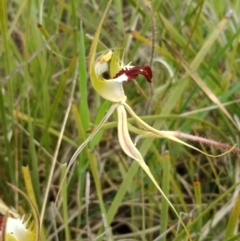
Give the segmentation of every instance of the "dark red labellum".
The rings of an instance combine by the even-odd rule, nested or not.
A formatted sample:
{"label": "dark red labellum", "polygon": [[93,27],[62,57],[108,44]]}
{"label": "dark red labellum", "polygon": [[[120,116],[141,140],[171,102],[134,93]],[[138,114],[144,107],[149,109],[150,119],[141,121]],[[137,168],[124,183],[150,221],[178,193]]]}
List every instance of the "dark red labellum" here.
{"label": "dark red labellum", "polygon": [[4,216],[1,214],[0,215],[0,231],[2,231],[3,221]]}
{"label": "dark red labellum", "polygon": [[135,78],[140,74],[144,76],[149,83],[153,82],[152,81],[152,71],[150,67],[149,66],[145,66],[143,67],[136,67],[128,68],[130,69],[125,68],[118,72],[115,77],[116,78],[122,75],[123,74],[124,74],[128,77],[128,81],[129,81]]}

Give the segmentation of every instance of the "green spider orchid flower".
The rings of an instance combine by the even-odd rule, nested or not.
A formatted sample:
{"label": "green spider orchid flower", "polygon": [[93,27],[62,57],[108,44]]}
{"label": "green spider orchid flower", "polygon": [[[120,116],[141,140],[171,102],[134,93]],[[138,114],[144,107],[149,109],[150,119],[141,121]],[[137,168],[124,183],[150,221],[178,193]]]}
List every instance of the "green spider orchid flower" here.
{"label": "green spider orchid flower", "polygon": [[[79,147],[73,155],[68,165],[66,173],[68,173],[72,165],[79,154],[87,144],[95,135],[116,109],[117,113],[118,139],[121,147],[125,154],[136,161],[146,173],[159,191],[166,200],[179,219],[189,238],[191,240],[190,236],[187,229],[179,215],[174,207],[162,190],[155,179],[140,153],[131,139],[129,132],[129,130],[139,135],[138,138],[142,137],[167,138],[194,149],[207,155],[209,155],[179,139],[180,138],[189,139],[195,141],[199,141],[207,143],[207,139],[198,137],[198,140],[194,139],[191,135],[173,131],[161,131],[154,129],[137,116],[131,108],[126,102],[127,98],[124,93],[123,84],[124,81],[129,81],[141,74],[146,78],[148,82],[151,82],[152,76],[152,72],[149,66],[140,67],[136,67],[129,64],[128,65],[124,65],[121,57],[119,47],[113,51],[107,51],[95,59],[95,57],[101,29],[108,10],[111,4],[111,0],[110,0],[104,12],[94,37],[90,50],[88,66],[89,68],[89,73],[92,85],[96,92],[103,98],[113,103],[102,120],[89,136]],[[141,128],[137,128],[129,124],[127,118],[127,112],[132,116]],[[231,152],[234,148],[227,145],[223,146],[218,145],[212,141],[213,142],[207,144],[215,145]],[[111,78],[107,79],[103,77],[105,72],[107,72]]]}
{"label": "green spider orchid flower", "polygon": [[[148,82],[151,82],[152,76],[152,72],[150,66],[139,67],[133,66],[129,64],[125,66],[121,58],[119,48],[115,48],[114,52],[108,51],[95,59],[97,44],[99,39],[100,31],[106,12],[106,10],[99,25],[90,49],[89,62],[89,72],[92,85],[97,93],[103,98],[112,102],[113,104],[99,126],[101,126],[106,121],[116,108],[118,116],[118,134],[119,142],[124,152],[130,157],[141,163],[142,167],[148,168],[145,163],[141,155],[133,143],[129,134],[129,130],[134,132],[140,136],[138,137],[144,137],[167,138],[194,149],[207,155],[209,155],[176,137],[180,137],[190,139],[188,134],[172,131],[160,131],[153,128],[139,118],[126,102],[127,98],[125,95],[122,85],[124,81],[129,81],[141,74],[146,78]],[[128,124],[126,110],[142,128],[141,130]],[[102,74],[106,72],[110,73],[110,79],[105,79]],[[92,134],[95,134],[99,130],[98,126]],[[225,146],[227,150],[232,149],[227,146]]]}
{"label": "green spider orchid flower", "polygon": [[[177,138],[178,135],[183,138],[187,138],[187,134],[173,131],[159,131],[150,126],[137,116],[132,109],[126,102],[127,99],[124,93],[122,83],[125,81],[129,81],[136,77],[139,73],[145,76],[148,82],[151,82],[152,74],[151,68],[147,66],[141,67],[137,67],[129,65],[124,65],[122,61],[120,61],[119,49],[117,49],[112,53],[111,51],[107,52],[96,59],[93,66],[89,66],[92,84],[97,93],[107,100],[114,102],[102,121],[92,134],[95,135],[96,131],[98,131],[100,126],[106,122],[109,117],[115,110],[117,111],[118,137],[120,145],[125,154],[138,162],[139,164],[151,179],[162,194],[164,195],[140,153],[131,139],[129,133],[131,131],[138,135],[137,139],[142,137],[165,138],[169,139],[189,147],[210,156],[199,149]],[[127,112],[132,116],[141,128],[140,129],[129,124],[127,118]],[[110,79],[104,79],[102,75],[105,71],[110,73]]]}

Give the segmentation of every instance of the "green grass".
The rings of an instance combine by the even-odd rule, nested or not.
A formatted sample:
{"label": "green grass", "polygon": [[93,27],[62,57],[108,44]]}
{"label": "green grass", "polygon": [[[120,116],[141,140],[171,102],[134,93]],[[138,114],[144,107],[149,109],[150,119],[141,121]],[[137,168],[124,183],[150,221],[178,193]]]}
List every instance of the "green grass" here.
{"label": "green grass", "polygon": [[[41,5],[41,1],[8,1],[0,0],[0,65],[1,77],[0,106],[0,196],[7,205],[17,208],[21,214],[32,212],[27,202],[15,189],[10,190],[6,183],[10,183],[29,195],[22,166],[29,166],[34,193],[42,224],[41,240],[188,240],[186,234],[177,217],[146,174],[139,168],[138,164],[123,153],[118,142],[116,126],[116,120],[112,118],[108,121],[80,154],[69,173],[67,181],[63,181],[66,166],[77,147],[86,140],[90,133],[100,122],[111,104],[101,98],[92,88],[87,69],[88,56],[93,37],[108,1],[58,1],[48,0]],[[124,83],[125,92],[128,98],[128,103],[141,118],[156,129],[180,131],[239,146],[239,107],[240,97],[239,38],[240,34],[239,1],[153,1],[153,14],[146,6],[144,1],[126,1],[114,0],[104,22],[97,51],[100,53],[108,48],[114,49],[120,44],[125,50],[125,63],[141,66],[149,64],[151,57],[151,46],[152,40],[151,19],[154,18],[155,40],[156,45],[153,66],[153,93],[151,105],[146,115],[147,104],[151,91],[148,83],[140,76],[136,79],[139,86],[134,82]],[[208,157],[174,142],[161,139],[141,139],[137,146],[157,181],[183,220],[194,240],[239,240],[237,225],[240,211],[239,190],[240,156],[230,153],[217,158]],[[188,142],[208,153],[216,155],[222,152],[214,147]],[[230,18],[224,18],[229,8],[234,10]],[[166,66],[173,72],[172,77]],[[58,189],[63,180],[62,190]],[[130,123],[135,124],[133,120],[129,118]]]}

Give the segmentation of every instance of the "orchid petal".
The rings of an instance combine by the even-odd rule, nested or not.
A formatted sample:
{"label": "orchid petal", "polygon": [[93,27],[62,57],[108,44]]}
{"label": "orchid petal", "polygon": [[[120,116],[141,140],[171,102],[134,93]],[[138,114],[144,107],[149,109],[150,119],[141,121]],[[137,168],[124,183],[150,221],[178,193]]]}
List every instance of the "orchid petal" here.
{"label": "orchid petal", "polygon": [[[109,70],[106,68],[108,65],[108,61],[105,60],[105,55],[103,55],[98,58],[94,64],[94,68],[90,68],[90,77],[94,88],[99,95],[105,99],[110,101],[113,102],[121,102],[126,100],[127,99],[124,93],[123,87],[122,85],[122,81],[117,81],[114,79],[109,79],[107,80],[103,78],[100,74],[105,70]],[[106,55],[110,53],[108,52]]]}
{"label": "orchid petal", "polygon": [[[110,0],[104,12],[98,27],[90,49],[89,60],[88,65],[89,69],[89,73],[92,85],[96,92],[103,98],[112,102],[125,102],[127,98],[124,93],[122,82],[130,80],[134,78],[139,74],[141,74],[145,76],[148,82],[151,82],[152,76],[152,72],[149,66],[140,67],[136,67],[128,65],[124,68],[122,60],[120,60],[120,53],[119,47],[115,49],[114,54],[110,51],[102,55],[95,60],[95,57],[101,29],[108,10],[110,6],[111,2]],[[109,73],[111,79],[106,80],[102,76],[103,72],[108,71],[110,65]],[[133,69],[125,73],[123,72],[132,68]]]}
{"label": "orchid petal", "polygon": [[130,137],[128,130],[127,117],[125,109],[123,105],[119,104],[117,107],[118,119],[118,136],[120,145],[125,153],[127,155],[132,158],[137,160],[141,162],[144,162],[142,156],[138,150],[134,145]]}
{"label": "orchid petal", "polygon": [[[111,1],[109,1],[99,24],[93,40],[92,43],[90,50],[88,66],[89,66],[89,72],[92,85],[97,93],[103,98],[112,102],[121,102],[126,100],[126,97],[123,90],[122,83],[117,82],[112,79],[108,80],[106,80],[99,75],[96,70],[96,66],[97,68],[98,69],[103,67],[105,68],[108,63],[109,51],[108,53],[101,56],[96,60],[95,59],[96,51],[101,29],[105,18],[109,8],[111,4]],[[113,63],[112,64],[112,65],[117,66],[117,62]],[[118,71],[116,67],[114,71]]]}
{"label": "orchid petal", "polygon": [[114,52],[111,59],[110,66],[110,71],[109,69],[110,77],[113,78],[114,78],[119,71],[123,68],[123,60],[120,61],[120,49],[118,46],[114,51]]}
{"label": "orchid petal", "polygon": [[168,203],[176,215],[179,219],[185,230],[188,236],[190,237],[189,233],[186,227],[178,213],[168,198],[164,193],[158,184],[156,180],[152,174],[149,168],[146,164],[141,154],[135,146],[132,141],[129,134],[128,129],[127,116],[126,111],[123,104],[119,104],[117,107],[118,121],[118,136],[120,145],[122,149],[125,153],[127,155],[136,161],[137,161],[140,166],[145,172]]}
{"label": "orchid petal", "polygon": [[235,148],[235,146],[229,150],[219,155],[212,155],[205,152],[187,143],[176,137],[173,131],[160,131],[150,126],[138,117],[127,103],[123,103],[123,104],[128,112],[137,122],[137,123],[145,129],[146,132],[147,130],[147,135],[141,135],[144,137],[166,138],[179,143],[186,146],[198,151],[199,152],[211,157],[219,157],[224,155],[229,152]]}
{"label": "orchid petal", "polygon": [[1,198],[0,201],[0,215],[5,215],[7,213],[13,217],[16,218],[20,218],[20,216],[15,209],[11,208],[11,210],[2,200]]}

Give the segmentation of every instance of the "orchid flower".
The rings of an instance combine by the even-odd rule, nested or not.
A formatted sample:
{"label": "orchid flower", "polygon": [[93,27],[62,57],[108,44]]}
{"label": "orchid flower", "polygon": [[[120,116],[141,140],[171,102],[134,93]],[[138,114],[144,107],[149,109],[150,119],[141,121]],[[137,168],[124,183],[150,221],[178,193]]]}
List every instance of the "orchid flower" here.
{"label": "orchid flower", "polygon": [[[130,81],[138,76],[139,74],[144,76],[149,83],[152,79],[152,71],[149,66],[137,67],[130,64],[124,65],[123,61],[123,57],[120,56],[120,48],[117,48],[113,51],[109,50],[102,54],[97,59],[95,57],[101,29],[104,20],[111,3],[111,1],[109,1],[94,37],[90,50],[88,66],[89,68],[89,73],[92,85],[96,92],[103,98],[113,103],[102,120],[89,136],[79,147],[73,155],[68,165],[67,174],[69,170],[79,154],[87,144],[101,128],[104,123],[105,123],[115,110],[117,111],[117,119],[118,137],[120,145],[125,154],[136,161],[146,173],[163,196],[167,201],[174,212],[179,219],[185,230],[191,241],[191,239],[187,229],[179,215],[174,207],[160,187],[145,162],[141,154],[133,142],[129,134],[129,130],[139,135],[137,139],[143,137],[166,138],[184,145],[210,156],[199,149],[179,139],[179,138],[183,138],[216,146],[229,151],[235,151],[240,154],[239,150],[224,144],[220,145],[220,143],[205,139],[206,138],[197,137],[179,132],[173,131],[160,131],[153,128],[136,115],[132,109],[127,103],[127,98],[124,92],[123,86],[123,82]],[[140,128],[135,127],[129,124],[127,118],[127,113],[134,118]],[[110,78],[106,79],[103,77],[105,72],[109,73]]]}
{"label": "orchid flower", "polygon": [[[111,107],[100,124],[89,137],[87,140],[88,141],[94,136],[99,129],[107,120],[116,109],[117,113],[117,119],[118,137],[120,145],[125,154],[136,161],[146,173],[163,196],[167,201],[178,217],[179,217],[175,209],[158,184],[144,160],[141,154],[132,140],[128,132],[131,131],[138,135],[137,139],[142,137],[165,138],[172,140],[210,156],[199,149],[181,140],[176,137],[191,139],[191,135],[186,134],[174,131],[160,131],[153,128],[136,115],[130,106],[126,102],[127,98],[124,93],[123,87],[122,85],[124,81],[130,81],[135,78],[140,74],[144,76],[148,82],[151,82],[152,76],[152,72],[150,66],[138,67],[130,65],[124,65],[121,57],[119,47],[113,51],[108,51],[99,56],[96,60],[93,61],[89,67],[92,84],[97,93],[105,99],[110,101],[113,103]],[[131,115],[141,129],[128,124],[127,113]],[[105,80],[102,74],[109,71],[110,78]],[[224,148],[231,151],[231,147],[227,146]],[[81,150],[85,145],[84,143],[80,148]],[[91,49],[95,57],[95,51]],[[206,139],[202,137],[202,141],[206,141]],[[92,49],[94,46],[93,42]]]}
{"label": "orchid flower", "polygon": [[[151,82],[152,76],[152,71],[149,66],[139,67],[133,66],[129,64],[124,65],[119,48],[116,48],[113,53],[111,50],[104,53],[95,60],[96,50],[102,24],[108,8],[110,4],[110,1],[105,11],[97,30],[91,46],[89,58],[89,72],[92,85],[97,93],[103,98],[112,102],[113,104],[100,124],[88,138],[86,142],[90,140],[107,120],[114,111],[117,110],[118,133],[118,137],[120,145],[125,154],[137,161],[151,179],[162,194],[163,194],[140,153],[132,141],[129,134],[129,130],[134,132],[140,136],[137,137],[144,137],[167,138],[194,149],[207,155],[212,156],[189,144],[188,144],[177,137],[195,140],[191,135],[186,134],[174,131],[161,131],[154,129],[137,116],[131,108],[126,102],[127,98],[125,95],[123,87],[123,82],[129,81],[136,77],[140,74],[144,76],[148,82]],[[128,124],[127,117],[127,112],[131,115],[142,129],[134,127]],[[110,73],[110,79],[105,79],[102,74],[106,72]],[[86,143],[80,146],[78,154],[86,144]],[[232,150],[227,144],[223,149]],[[198,140],[202,138],[202,142],[206,142],[207,139],[198,137]],[[72,161],[76,156],[74,155]],[[211,144],[214,145],[213,141]]]}
{"label": "orchid flower", "polygon": [[23,214],[22,218],[15,210],[10,209],[1,199],[0,202],[0,240],[7,241],[35,241],[36,239],[36,235],[35,226],[33,221],[31,215],[27,218]]}

